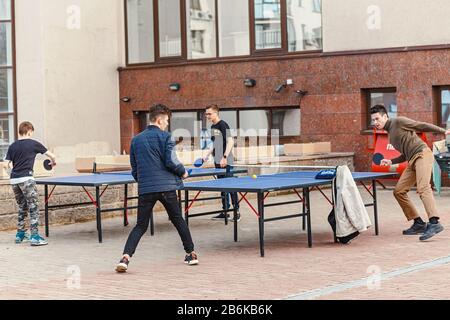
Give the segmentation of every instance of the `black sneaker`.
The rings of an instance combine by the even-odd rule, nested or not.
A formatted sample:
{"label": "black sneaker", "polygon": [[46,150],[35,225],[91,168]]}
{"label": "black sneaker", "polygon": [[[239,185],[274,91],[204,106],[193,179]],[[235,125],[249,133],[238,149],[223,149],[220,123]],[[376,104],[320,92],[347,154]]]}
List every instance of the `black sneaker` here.
{"label": "black sneaker", "polygon": [[126,272],[128,267],[129,261],[127,258],[123,257],[116,266],[115,270],[119,273],[122,273]]}
{"label": "black sneaker", "polygon": [[[223,220],[225,219],[225,215],[223,212],[218,215],[211,218],[214,220]],[[230,219],[230,215],[228,214],[227,213],[227,218]]]}
{"label": "black sneaker", "polygon": [[444,230],[444,227],[439,223],[434,224],[430,223],[428,223],[426,227],[426,229],[422,236],[419,237],[419,240],[424,241],[429,239],[438,233]]}
{"label": "black sneaker", "polygon": [[355,232],[349,235],[342,237],[337,237],[338,241],[343,244],[350,244],[350,242],[360,234],[358,233],[360,232],[356,231]]}
{"label": "black sneaker", "polygon": [[[236,216],[238,218],[236,219],[238,223],[241,219],[240,213],[238,212]],[[230,221],[234,222],[234,215],[233,215],[230,220]]]}
{"label": "black sneaker", "polygon": [[425,231],[427,227],[427,224],[425,223],[422,224],[414,222],[414,224],[409,228],[405,230],[403,230],[403,235],[414,235],[423,234]]}
{"label": "black sneaker", "polygon": [[185,256],[185,258],[184,262],[189,265],[197,265],[198,263],[198,258],[197,254],[194,251],[189,254]]}

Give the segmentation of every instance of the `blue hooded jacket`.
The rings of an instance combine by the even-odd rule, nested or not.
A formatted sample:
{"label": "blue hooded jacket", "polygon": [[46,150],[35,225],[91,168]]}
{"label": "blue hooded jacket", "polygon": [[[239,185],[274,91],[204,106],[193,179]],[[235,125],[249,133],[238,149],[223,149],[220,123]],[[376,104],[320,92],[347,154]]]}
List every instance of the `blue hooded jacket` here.
{"label": "blue hooded jacket", "polygon": [[172,191],[181,189],[183,186],[182,177],[186,170],[177,157],[174,149],[175,143],[170,133],[162,130],[156,126],[151,125],[145,130],[132,139],[130,150],[130,161],[132,169],[132,174],[134,178],[138,183],[138,194],[140,195],[148,193]]}

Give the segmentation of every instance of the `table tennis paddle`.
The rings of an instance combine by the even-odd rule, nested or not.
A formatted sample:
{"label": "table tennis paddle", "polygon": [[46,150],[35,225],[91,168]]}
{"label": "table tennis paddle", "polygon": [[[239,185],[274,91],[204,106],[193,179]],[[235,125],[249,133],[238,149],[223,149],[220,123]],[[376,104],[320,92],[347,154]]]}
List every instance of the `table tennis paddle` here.
{"label": "table tennis paddle", "polygon": [[195,160],[193,164],[195,168],[196,166],[197,168],[202,166],[204,162],[203,158],[199,158]]}
{"label": "table tennis paddle", "polygon": [[49,171],[52,170],[52,165],[51,160],[47,159],[45,161],[44,159],[43,165],[45,169]]}
{"label": "table tennis paddle", "polygon": [[373,161],[376,165],[380,165],[382,160],[384,159],[384,156],[380,153],[375,153],[373,156]]}

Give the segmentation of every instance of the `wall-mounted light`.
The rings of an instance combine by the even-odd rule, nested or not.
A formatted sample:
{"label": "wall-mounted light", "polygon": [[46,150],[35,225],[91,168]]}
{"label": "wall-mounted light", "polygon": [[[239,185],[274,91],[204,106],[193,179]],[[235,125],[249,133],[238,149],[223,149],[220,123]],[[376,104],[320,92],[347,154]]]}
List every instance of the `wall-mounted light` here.
{"label": "wall-mounted light", "polygon": [[244,85],[247,87],[254,87],[256,84],[256,80],[249,78],[248,78],[244,80]]}
{"label": "wall-mounted light", "polygon": [[121,100],[122,101],[126,103],[130,102],[131,100],[131,98],[126,96],[124,97],[122,97]]}
{"label": "wall-mounted light", "polygon": [[172,91],[176,91],[180,90],[180,86],[181,87],[179,83],[172,83],[169,85],[169,89]]}

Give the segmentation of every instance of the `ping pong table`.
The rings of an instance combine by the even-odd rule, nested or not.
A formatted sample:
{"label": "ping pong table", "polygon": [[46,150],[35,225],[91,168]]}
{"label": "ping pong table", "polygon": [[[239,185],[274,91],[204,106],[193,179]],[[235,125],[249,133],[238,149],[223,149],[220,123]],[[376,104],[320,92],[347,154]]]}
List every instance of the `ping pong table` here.
{"label": "ping pong table", "polygon": [[[315,177],[318,172],[307,171],[299,172],[289,172],[266,175],[261,175],[256,178],[250,177],[238,177],[185,183],[184,188],[188,197],[190,191],[197,191],[195,196],[189,203],[189,198],[184,198],[189,204],[185,211],[185,218],[187,222],[189,218],[189,210],[197,199],[201,192],[208,191],[237,192],[241,198],[239,201],[245,201],[258,218],[259,228],[259,233],[260,255],[264,257],[264,224],[271,221],[301,217],[303,221],[303,230],[305,230],[305,221],[307,226],[308,247],[312,247],[310,191],[316,189],[320,191],[325,198],[333,205],[333,201],[328,198],[320,187],[333,185],[333,179],[316,179]],[[373,206],[374,214],[375,234],[379,235],[377,202],[376,185],[378,179],[381,179],[393,177],[397,173],[359,172],[352,173],[355,181],[361,183],[371,196],[373,201],[364,206]],[[302,212],[281,216],[265,218],[265,208],[302,202]],[[272,191],[293,190],[300,200],[265,204],[265,200]],[[237,210],[234,208],[234,241],[238,241],[238,222],[236,218]],[[253,193],[257,194],[257,208],[254,207],[247,198],[248,193]],[[363,181],[371,181],[371,186],[367,186]],[[302,190],[300,195],[299,189]],[[331,190],[335,190],[333,186]]]}
{"label": "ping pong table", "polygon": [[[102,235],[101,214],[106,212],[119,211],[123,211],[124,226],[128,226],[128,210],[138,208],[138,206],[128,206],[128,200],[137,199],[137,196],[128,197],[128,185],[136,183],[130,171],[118,171],[114,172],[96,173],[72,176],[43,178],[36,179],[36,184],[40,185],[44,185],[45,217],[45,234],[49,238],[49,209],[59,209],[67,207],[73,207],[89,205],[94,205],[96,208],[96,219],[99,242],[102,242]],[[66,186],[81,187],[90,199],[90,202],[82,202],[54,205],[49,205],[49,201],[53,194],[57,186]],[[124,198],[123,207],[103,209],[101,205],[101,199],[108,187],[115,185],[124,185]],[[203,177],[218,177],[227,175],[226,169],[206,168],[186,168],[190,173],[188,178]],[[247,170],[242,168],[235,168],[228,173],[233,175],[247,172]],[[154,233],[153,217],[151,215],[150,223],[151,235],[155,234]],[[86,189],[90,187],[95,188],[95,195],[92,194]],[[201,200],[221,199],[221,197],[209,197]],[[178,190],[178,196],[181,204],[181,190]],[[49,193],[49,186],[53,186]]]}

